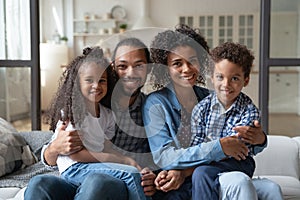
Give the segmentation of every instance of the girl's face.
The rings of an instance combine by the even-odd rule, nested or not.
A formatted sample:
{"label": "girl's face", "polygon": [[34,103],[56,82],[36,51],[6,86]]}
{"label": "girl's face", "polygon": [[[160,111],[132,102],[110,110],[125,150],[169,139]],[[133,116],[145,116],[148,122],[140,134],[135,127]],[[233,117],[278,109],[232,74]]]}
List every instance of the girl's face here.
{"label": "girl's face", "polygon": [[81,92],[82,94],[85,98],[88,104],[89,103],[98,103],[107,93],[107,73],[102,67],[98,66],[95,62],[90,62],[92,63],[87,63],[82,65],[79,73],[80,85]]}
{"label": "girl's face", "polygon": [[188,46],[178,46],[170,53],[169,53],[167,61],[169,73],[173,83],[175,87],[189,87],[193,86],[196,82],[197,78],[199,74],[199,70],[200,66],[198,58],[196,52],[192,47]]}

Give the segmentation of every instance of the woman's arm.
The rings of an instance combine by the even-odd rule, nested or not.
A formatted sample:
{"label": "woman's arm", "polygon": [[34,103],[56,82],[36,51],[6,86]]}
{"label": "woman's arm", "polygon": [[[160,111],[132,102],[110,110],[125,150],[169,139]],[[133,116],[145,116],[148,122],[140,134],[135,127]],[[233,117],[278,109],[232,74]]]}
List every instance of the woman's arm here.
{"label": "woman's arm", "polygon": [[[171,169],[183,169],[195,166],[200,164],[207,163],[220,160],[226,157],[222,149],[221,145],[219,141],[214,141],[207,143],[200,144],[195,146],[191,147],[185,149],[178,146],[178,141],[176,137],[177,131],[176,125],[180,122],[180,116],[172,112],[178,112],[167,101],[160,100],[166,97],[158,96],[152,94],[147,98],[143,108],[143,118],[145,127],[154,161],[160,168],[168,170]],[[179,120],[178,123],[174,120]]]}

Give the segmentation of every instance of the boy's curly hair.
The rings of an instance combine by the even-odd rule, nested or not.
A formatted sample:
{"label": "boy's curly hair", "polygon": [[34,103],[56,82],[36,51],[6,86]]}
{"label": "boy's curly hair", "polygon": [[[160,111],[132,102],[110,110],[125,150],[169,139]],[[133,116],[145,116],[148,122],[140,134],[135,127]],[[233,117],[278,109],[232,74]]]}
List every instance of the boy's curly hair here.
{"label": "boy's curly hair", "polygon": [[151,77],[151,81],[154,89],[159,89],[166,85],[170,80],[170,78],[167,67],[167,60],[168,56],[176,47],[181,46],[188,46],[192,47],[197,52],[198,58],[200,64],[199,75],[197,79],[197,83],[205,85],[205,77],[207,65],[209,64],[209,47],[206,41],[200,32],[200,29],[194,29],[184,24],[176,25],[174,32],[173,30],[167,30],[156,35],[150,46],[150,50],[152,59],[155,65],[152,71]]}
{"label": "boy's curly hair", "polygon": [[[84,67],[86,63],[95,62],[99,66],[106,70],[107,74],[107,95],[99,102],[110,109],[111,95],[115,82],[115,76],[110,65],[108,60],[103,56],[103,50],[99,47],[88,47],[83,50],[83,55],[77,56],[74,60],[70,62],[60,78],[59,83],[59,87],[50,104],[49,108],[45,114],[44,122],[50,125],[50,130],[55,131],[58,120],[66,121],[67,120],[74,125],[77,124],[80,126],[87,112],[86,107],[84,103],[84,98],[81,92],[80,88],[79,75],[81,67]],[[61,111],[63,111],[64,115],[62,118]]]}
{"label": "boy's curly hair", "polygon": [[[253,65],[253,62],[255,58],[250,50],[244,45],[238,43],[230,42],[226,42],[214,48],[211,52],[211,57],[214,62],[217,63],[223,60],[223,59],[227,59],[229,61],[242,67],[242,69],[244,73],[244,78],[249,77],[250,73],[251,73],[251,69]],[[213,72],[213,70],[210,71]]]}

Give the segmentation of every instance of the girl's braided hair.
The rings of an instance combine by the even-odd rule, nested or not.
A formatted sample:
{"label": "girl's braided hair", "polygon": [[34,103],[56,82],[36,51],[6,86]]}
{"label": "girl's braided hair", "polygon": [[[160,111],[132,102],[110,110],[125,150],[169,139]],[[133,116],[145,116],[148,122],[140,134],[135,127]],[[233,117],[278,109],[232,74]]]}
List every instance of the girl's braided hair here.
{"label": "girl's braided hair", "polygon": [[168,73],[167,62],[168,55],[177,47],[182,46],[189,46],[193,48],[197,53],[200,65],[200,71],[199,75],[197,79],[197,83],[205,85],[205,79],[206,69],[209,64],[209,48],[207,42],[201,34],[199,29],[195,29],[183,24],[179,24],[181,25],[176,26],[174,31],[172,30],[167,30],[163,32],[157,34],[151,44],[150,49],[152,59],[155,64],[154,68],[152,69],[151,80],[154,89],[156,90],[161,88],[166,85],[170,81],[170,77]]}
{"label": "girl's braided hair", "polygon": [[[45,114],[44,122],[50,125],[50,130],[55,131],[58,120],[66,121],[67,120],[74,125],[76,124],[80,125],[84,118],[87,112],[86,107],[84,103],[84,98],[81,92],[80,88],[79,75],[81,67],[87,66],[85,64],[91,63],[95,63],[102,68],[106,69],[107,75],[107,95],[99,102],[110,109],[111,95],[115,82],[115,76],[110,65],[108,60],[104,57],[103,50],[99,47],[88,47],[83,50],[83,54],[77,57],[72,61],[68,65],[66,69],[63,73],[59,81],[59,85],[58,89],[51,102],[49,108]],[[65,114],[62,117],[61,111]]]}

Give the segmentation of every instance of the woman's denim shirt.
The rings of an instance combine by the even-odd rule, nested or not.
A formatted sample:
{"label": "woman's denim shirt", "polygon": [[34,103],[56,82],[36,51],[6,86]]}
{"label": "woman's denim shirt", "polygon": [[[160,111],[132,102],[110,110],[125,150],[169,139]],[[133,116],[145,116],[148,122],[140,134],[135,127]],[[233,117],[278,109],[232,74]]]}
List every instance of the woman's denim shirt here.
{"label": "woman's denim shirt", "polygon": [[[144,104],[143,111],[143,118],[146,131],[154,161],[161,169],[169,170],[172,169],[183,169],[196,166],[200,164],[207,164],[213,161],[218,161],[226,157],[223,151],[219,140],[209,142],[186,148],[181,148],[180,144],[176,136],[178,130],[181,122],[181,105],[176,96],[173,86],[170,83],[168,86],[158,91],[151,93],[147,98]],[[196,86],[194,86],[193,89],[199,101],[206,97],[209,93],[207,89]]]}

